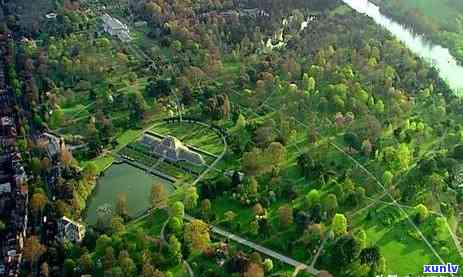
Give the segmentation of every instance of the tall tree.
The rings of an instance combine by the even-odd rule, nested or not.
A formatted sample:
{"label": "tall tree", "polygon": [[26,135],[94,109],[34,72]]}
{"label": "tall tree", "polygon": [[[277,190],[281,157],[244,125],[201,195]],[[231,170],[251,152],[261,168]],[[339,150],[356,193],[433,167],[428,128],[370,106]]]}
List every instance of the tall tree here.
{"label": "tall tree", "polygon": [[346,217],[342,214],[336,214],[333,219],[332,225],[332,229],[334,233],[336,236],[340,236],[346,234],[347,232],[347,221]]}
{"label": "tall tree", "polygon": [[153,208],[156,209],[164,208],[167,205],[168,195],[164,185],[160,183],[156,183],[151,187],[150,200]]}
{"label": "tall tree", "polygon": [[126,219],[128,216],[128,210],[127,195],[124,193],[118,193],[117,195],[116,202],[116,206],[115,208],[117,216],[118,214],[121,218]]}
{"label": "tall tree", "polygon": [[206,250],[210,243],[209,226],[201,220],[194,219],[190,223],[186,224],[184,234],[184,240],[189,247],[191,251],[197,250],[202,251]]}
{"label": "tall tree", "polygon": [[33,212],[37,215],[42,212],[48,200],[46,196],[43,192],[37,192],[33,194],[31,201],[31,208]]}
{"label": "tall tree", "polygon": [[34,265],[45,252],[46,251],[46,247],[40,243],[40,242],[37,236],[31,236],[27,238],[26,239],[24,243],[23,254],[25,259],[30,262],[31,268],[32,273],[33,271]]}
{"label": "tall tree", "polygon": [[197,205],[199,197],[197,190],[195,186],[189,186],[185,191],[184,198],[183,203],[184,201],[185,208],[189,210],[194,209]]}
{"label": "tall tree", "polygon": [[289,204],[285,204],[280,207],[278,211],[279,217],[279,221],[282,227],[289,227],[293,222],[293,210],[291,205]]}

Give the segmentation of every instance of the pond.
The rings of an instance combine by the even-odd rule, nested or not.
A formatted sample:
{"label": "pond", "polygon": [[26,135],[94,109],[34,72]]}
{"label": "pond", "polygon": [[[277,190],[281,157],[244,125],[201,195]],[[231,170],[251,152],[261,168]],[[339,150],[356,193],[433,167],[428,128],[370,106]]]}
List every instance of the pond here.
{"label": "pond", "polygon": [[97,219],[97,208],[104,206],[109,206],[114,211],[115,204],[118,193],[125,193],[127,197],[129,216],[134,216],[149,208],[151,204],[149,200],[150,191],[153,184],[157,182],[164,184],[169,192],[173,192],[175,187],[168,181],[159,177],[148,174],[143,170],[137,168],[125,163],[120,164],[114,164],[106,170],[104,175],[99,178],[94,191],[87,204],[87,208],[84,221],[88,224],[95,224]]}
{"label": "pond", "polygon": [[407,28],[384,15],[380,12],[380,8],[367,0],[343,0],[343,2],[358,12],[366,15],[373,19],[378,24],[387,29],[409,48],[414,53],[433,65],[439,72],[442,79],[446,80],[451,89],[456,93],[460,95],[463,90],[463,67],[457,64],[456,59],[450,54],[449,50],[439,45],[433,44],[421,36],[415,34]]}

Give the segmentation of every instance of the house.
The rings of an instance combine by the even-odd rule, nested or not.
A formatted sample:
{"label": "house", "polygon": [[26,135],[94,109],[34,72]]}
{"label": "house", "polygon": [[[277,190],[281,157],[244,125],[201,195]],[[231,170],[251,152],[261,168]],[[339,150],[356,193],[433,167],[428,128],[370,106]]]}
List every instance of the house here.
{"label": "house", "polygon": [[0,194],[9,193],[11,192],[11,184],[9,183],[2,183],[4,184],[0,184]]}
{"label": "house", "polygon": [[145,21],[136,21],[134,24],[135,27],[143,27],[147,26],[147,22]]}
{"label": "house", "polygon": [[76,243],[80,243],[82,240],[85,234],[85,226],[72,220],[64,216],[62,218],[58,220],[58,239],[61,241],[68,241]]}
{"label": "house", "polygon": [[44,140],[46,140],[46,149],[50,157],[50,158],[55,157],[59,154],[62,148],[64,143],[63,139],[58,136],[54,134],[49,132],[44,132],[42,138]]}
{"label": "house", "polygon": [[130,41],[131,39],[127,25],[105,13],[102,17],[103,23],[103,30],[112,36],[117,36],[121,41],[126,42]]}
{"label": "house", "polygon": [[148,146],[155,155],[160,156],[167,160],[171,162],[178,162],[183,161],[188,162],[195,165],[201,165],[206,164],[201,154],[195,152],[188,149],[181,141],[176,138],[172,136],[166,136],[161,140],[153,136],[145,133],[139,142],[147,146]]}

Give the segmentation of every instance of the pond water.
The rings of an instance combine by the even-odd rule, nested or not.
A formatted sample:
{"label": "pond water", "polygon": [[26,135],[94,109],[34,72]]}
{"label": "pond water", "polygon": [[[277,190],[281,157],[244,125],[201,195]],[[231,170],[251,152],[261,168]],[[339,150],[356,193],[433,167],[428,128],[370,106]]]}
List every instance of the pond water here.
{"label": "pond water", "polygon": [[87,204],[87,208],[84,221],[88,224],[95,224],[97,219],[97,208],[104,206],[109,206],[113,212],[118,193],[125,193],[127,196],[129,216],[133,216],[149,208],[150,204],[149,197],[151,188],[154,183],[159,182],[165,184],[167,190],[171,193],[174,189],[172,184],[166,180],[146,173],[142,170],[125,163],[120,164],[114,164],[106,170],[104,175],[99,178],[94,191]]}
{"label": "pond water", "polygon": [[341,0],[346,4],[358,12],[366,15],[373,19],[378,24],[387,29],[409,48],[414,53],[430,63],[438,70],[442,79],[446,80],[451,89],[456,93],[461,94],[463,91],[463,67],[457,64],[456,60],[450,53],[448,49],[439,45],[433,44],[421,36],[417,35],[402,25],[381,14],[379,7],[367,0]]}

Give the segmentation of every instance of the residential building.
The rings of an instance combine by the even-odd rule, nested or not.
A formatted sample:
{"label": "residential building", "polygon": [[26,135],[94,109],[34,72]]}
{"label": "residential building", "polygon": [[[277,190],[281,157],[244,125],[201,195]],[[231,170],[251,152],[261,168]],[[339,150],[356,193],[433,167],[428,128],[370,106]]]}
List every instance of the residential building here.
{"label": "residential building", "polygon": [[69,241],[75,243],[80,243],[84,237],[85,235],[85,226],[72,220],[64,216],[58,221],[58,239],[61,241]]}

